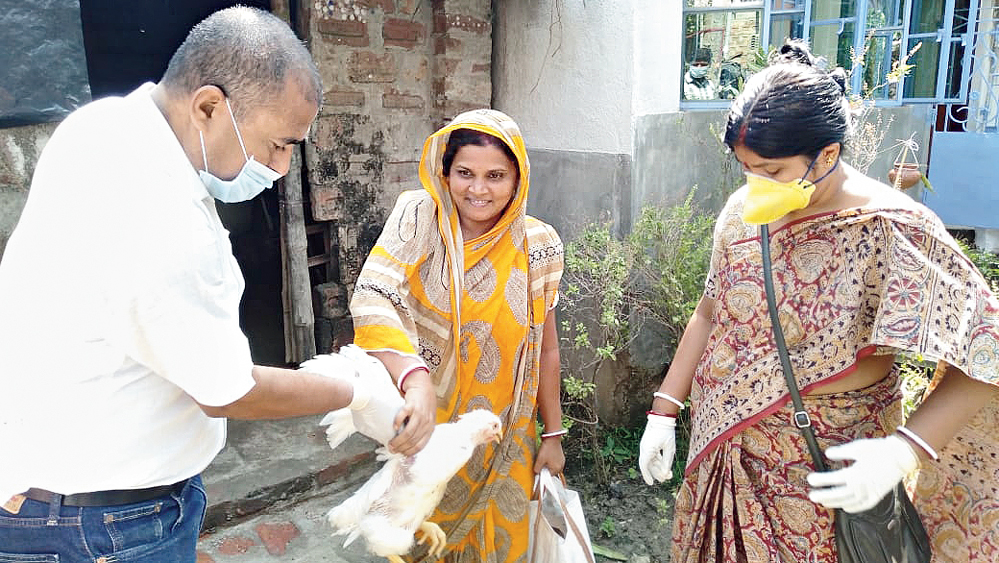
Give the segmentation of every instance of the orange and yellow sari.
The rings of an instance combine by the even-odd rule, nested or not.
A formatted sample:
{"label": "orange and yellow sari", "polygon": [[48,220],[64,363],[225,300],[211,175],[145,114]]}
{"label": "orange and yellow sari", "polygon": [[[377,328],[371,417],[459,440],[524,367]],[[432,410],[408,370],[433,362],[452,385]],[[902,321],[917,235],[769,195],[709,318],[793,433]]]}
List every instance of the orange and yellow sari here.
{"label": "orange and yellow sari", "polygon": [[[524,560],[527,548],[529,495],[534,480],[535,426],[542,331],[546,317],[554,306],[562,270],[562,244],[552,227],[526,215],[529,165],[524,142],[514,121],[494,110],[477,110],[461,114],[426,140],[420,164],[422,190],[402,193],[357,281],[350,304],[357,345],[371,351],[391,351],[421,359],[427,365],[437,389],[437,423],[447,422],[474,408],[487,408],[504,420],[504,440],[499,444],[480,447],[465,468],[452,479],[432,519],[449,535],[445,562],[512,562]],[[478,130],[502,139],[518,158],[519,176],[517,191],[498,223],[487,233],[470,241],[463,241],[458,216],[443,178],[442,158],[450,133],[459,128]],[[414,560],[427,560],[425,553]]]}

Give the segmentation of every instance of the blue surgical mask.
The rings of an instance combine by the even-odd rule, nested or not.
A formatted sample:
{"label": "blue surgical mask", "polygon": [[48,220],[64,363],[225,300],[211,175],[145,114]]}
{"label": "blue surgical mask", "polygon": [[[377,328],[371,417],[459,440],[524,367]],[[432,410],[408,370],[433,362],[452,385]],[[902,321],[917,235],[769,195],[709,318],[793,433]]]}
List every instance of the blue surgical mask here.
{"label": "blue surgical mask", "polygon": [[696,79],[704,78],[707,74],[708,66],[691,66],[689,71],[692,78],[698,78]]}
{"label": "blue surgical mask", "polygon": [[249,200],[253,198],[264,190],[269,188],[283,175],[256,160],[247,154],[240,132],[234,118],[228,98],[225,99],[235,131],[246,161],[244,165],[236,177],[231,180],[223,180],[209,173],[203,133],[199,131],[205,169],[198,172],[208,192],[215,198],[225,203],[235,203]]}

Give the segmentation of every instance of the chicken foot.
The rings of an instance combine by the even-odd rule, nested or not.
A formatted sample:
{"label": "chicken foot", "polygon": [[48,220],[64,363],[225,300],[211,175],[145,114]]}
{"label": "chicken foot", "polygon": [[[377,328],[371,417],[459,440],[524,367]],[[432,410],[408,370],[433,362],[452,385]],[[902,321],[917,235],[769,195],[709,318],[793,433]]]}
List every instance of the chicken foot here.
{"label": "chicken foot", "polygon": [[[429,554],[434,557],[439,557],[444,550],[446,545],[446,534],[439,526],[434,523],[429,521],[425,521],[420,525],[418,529],[423,535],[417,543],[421,545],[429,541]],[[405,563],[403,559],[397,555],[389,555],[385,558],[391,563]]]}
{"label": "chicken foot", "polygon": [[417,543],[421,545],[429,541],[429,554],[435,557],[439,557],[445,550],[447,538],[446,533],[436,524],[430,521],[425,521],[418,527],[423,535]]}

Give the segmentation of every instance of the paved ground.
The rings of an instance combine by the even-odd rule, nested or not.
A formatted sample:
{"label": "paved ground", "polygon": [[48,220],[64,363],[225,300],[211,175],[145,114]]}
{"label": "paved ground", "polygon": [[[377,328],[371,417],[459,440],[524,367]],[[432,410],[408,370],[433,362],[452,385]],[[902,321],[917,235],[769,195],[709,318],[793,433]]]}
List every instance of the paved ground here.
{"label": "paved ground", "polygon": [[217,528],[214,532],[203,534],[199,542],[198,563],[254,563],[277,562],[326,563],[385,563],[386,559],[366,553],[362,540],[357,540],[346,548],[342,547],[343,537],[332,537],[330,528],[325,519],[325,513],[348,496],[364,479],[345,490],[331,491],[336,486],[328,486],[316,490],[307,498],[299,498],[295,503],[281,502],[250,518],[233,526]]}
{"label": "paved ground", "polygon": [[295,561],[315,563],[384,563],[384,559],[367,554],[359,541],[345,549],[341,547],[342,538],[333,538],[324,516],[326,511],[343,500],[365,481],[378,467],[373,454],[375,443],[355,434],[334,451],[329,448],[317,417],[259,422],[229,421],[227,446],[202,475],[210,499],[199,547],[199,563]]}

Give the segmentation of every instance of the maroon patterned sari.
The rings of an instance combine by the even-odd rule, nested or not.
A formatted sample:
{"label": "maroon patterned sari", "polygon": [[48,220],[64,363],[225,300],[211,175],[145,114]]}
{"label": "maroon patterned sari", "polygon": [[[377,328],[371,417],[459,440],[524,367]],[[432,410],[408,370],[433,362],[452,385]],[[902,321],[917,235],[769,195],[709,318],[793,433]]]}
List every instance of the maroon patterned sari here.
{"label": "maroon patterned sari", "polygon": [[[712,334],[695,372],[692,392],[692,433],[685,481],[677,498],[672,562],[743,561],[835,562],[830,511],[809,501],[804,477],[811,469],[810,457],[796,428],[791,424],[786,385],[772,339],[763,288],[758,231],[740,220],[742,190],[731,197],[716,226],[713,257],[704,295],[715,300]],[[778,310],[798,384],[804,392],[850,374],[862,357],[907,351],[950,363],[976,379],[999,385],[999,305],[979,273],[963,255],[938,219],[919,204],[906,209],[851,209],[799,219],[771,233],[771,249]],[[971,460],[963,440],[986,440],[988,451],[997,452],[996,438],[974,433],[999,412],[999,402],[993,402],[941,453],[944,460],[923,472],[934,477],[931,487],[921,474],[914,499],[926,522],[939,561],[995,561],[999,544],[995,487],[999,479],[999,459]],[[897,378],[892,376],[864,390],[805,398],[822,448],[860,438],[884,436],[901,423]],[[941,554],[958,551],[958,543],[994,555],[947,559]],[[970,464],[982,461],[972,472],[976,483],[966,483]]]}

